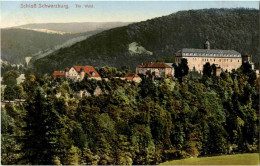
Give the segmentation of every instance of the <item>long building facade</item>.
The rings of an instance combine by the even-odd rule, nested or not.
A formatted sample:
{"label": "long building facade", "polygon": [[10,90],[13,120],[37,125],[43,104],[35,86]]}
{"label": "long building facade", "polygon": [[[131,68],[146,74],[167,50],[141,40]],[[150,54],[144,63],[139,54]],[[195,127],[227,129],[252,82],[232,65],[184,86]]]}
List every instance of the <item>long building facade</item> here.
{"label": "long building facade", "polygon": [[187,59],[188,63],[189,70],[192,71],[197,71],[201,74],[203,70],[203,66],[208,62],[211,64],[215,64],[218,67],[223,71],[229,71],[229,72],[240,67],[242,63],[242,55],[238,52],[234,50],[228,50],[210,49],[210,44],[208,39],[204,45],[204,49],[184,48],[180,50],[176,53],[175,60],[175,64],[179,64],[183,58]]}
{"label": "long building facade", "polygon": [[137,66],[136,69],[136,73],[140,75],[140,74],[142,75],[146,75],[148,71],[152,73],[150,74],[154,74],[154,76],[159,77],[164,77],[164,78],[168,77],[172,77],[174,73],[173,70],[174,70],[173,67],[166,64],[162,62],[151,62],[149,63],[143,63]]}

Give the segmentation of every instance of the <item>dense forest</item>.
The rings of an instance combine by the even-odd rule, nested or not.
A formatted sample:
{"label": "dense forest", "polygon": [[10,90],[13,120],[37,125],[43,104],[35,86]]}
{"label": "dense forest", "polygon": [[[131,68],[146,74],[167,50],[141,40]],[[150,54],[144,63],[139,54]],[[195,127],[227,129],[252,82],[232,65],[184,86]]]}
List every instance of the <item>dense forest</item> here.
{"label": "dense forest", "polygon": [[[55,70],[64,70],[65,67],[70,67],[74,65],[92,65],[96,67],[101,67],[105,65],[109,65],[119,68],[127,68],[134,70],[137,65],[143,62],[149,62],[154,61],[160,58],[164,59],[168,57],[174,57],[176,52],[182,48],[202,48],[206,38],[208,37],[211,44],[211,49],[226,49],[235,50],[241,53],[248,52],[252,57],[257,66],[259,62],[260,47],[259,38],[259,11],[255,9],[248,9],[238,8],[236,9],[209,9],[182,11],[166,16],[156,18],[149,20],[131,24],[127,26],[111,29],[95,35],[83,41],[76,43],[70,47],[61,49],[56,51],[50,55],[35,62],[34,66],[39,73],[51,73]],[[130,52],[130,48],[135,42],[138,47],[135,47],[136,53]],[[149,50],[152,54],[147,53]]]}
{"label": "dense forest", "polygon": [[[19,75],[16,70],[5,73],[4,82],[9,84],[1,94],[5,100],[26,99],[20,104],[14,105],[7,103],[2,111],[1,122],[1,140],[2,164],[42,164],[61,164],[65,165],[82,164],[125,164],[157,164],[167,160],[216,154],[227,154],[239,152],[253,152],[259,150],[259,122],[257,113],[259,104],[259,83],[254,72],[247,63],[242,65],[239,69],[230,73],[222,72],[220,76],[216,76],[210,65],[204,65],[204,75],[200,78],[193,78],[192,75],[187,75],[187,71],[178,74],[178,79],[172,78],[157,78],[153,81],[149,73],[149,77],[144,77],[140,84],[110,77],[109,81],[97,81],[86,77],[82,82],[71,82],[60,79],[52,80],[47,76],[34,75],[29,71],[25,72],[25,81],[18,85],[9,78]],[[90,95],[81,98],[76,94],[81,90],[87,90]],[[117,73],[124,72],[107,67],[102,69],[104,75],[113,69]],[[95,95],[94,91],[98,86],[103,93]]]}

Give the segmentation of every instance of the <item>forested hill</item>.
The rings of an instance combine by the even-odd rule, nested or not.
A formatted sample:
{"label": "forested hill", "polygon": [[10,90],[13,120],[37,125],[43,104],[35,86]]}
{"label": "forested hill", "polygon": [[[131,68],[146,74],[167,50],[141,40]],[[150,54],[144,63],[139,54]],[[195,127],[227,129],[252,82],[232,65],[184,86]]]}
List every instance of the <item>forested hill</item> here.
{"label": "forested hill", "polygon": [[133,70],[140,62],[154,61],[159,58],[163,59],[167,57],[174,57],[176,51],[184,47],[193,48],[202,48],[205,38],[208,37],[211,43],[211,48],[226,49],[233,49],[239,52],[245,51],[254,56],[254,60],[260,62],[259,33],[259,11],[255,9],[245,9],[239,8],[237,9],[209,9],[182,11],[166,16],[156,18],[122,27],[112,29],[95,35],[83,41],[76,43],[70,47],[61,49],[46,57],[38,60],[33,64],[39,73],[50,73],[54,70],[63,69],[67,66],[78,65],[93,65],[99,67],[106,65],[110,65],[119,68],[125,66]]}
{"label": "forested hill", "polygon": [[62,34],[64,35],[59,34],[40,32],[32,30],[21,29],[17,28],[7,28],[5,29],[1,29],[1,55],[2,55],[1,59],[7,61],[11,63],[25,63],[25,57],[30,56],[28,57],[33,56],[39,52],[45,52],[45,51],[54,49],[55,46],[60,45],[71,39],[75,39],[78,37],[90,35],[94,34],[96,32],[89,32],[73,34]]}

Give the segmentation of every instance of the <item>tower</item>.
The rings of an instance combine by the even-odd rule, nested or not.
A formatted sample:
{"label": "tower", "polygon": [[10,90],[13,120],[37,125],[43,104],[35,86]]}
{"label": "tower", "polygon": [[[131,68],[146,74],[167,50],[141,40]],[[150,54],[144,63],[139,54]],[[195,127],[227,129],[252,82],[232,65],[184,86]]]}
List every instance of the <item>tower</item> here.
{"label": "tower", "polygon": [[80,81],[82,81],[83,80],[85,76],[85,72],[83,66],[80,70]]}
{"label": "tower", "polygon": [[68,75],[69,69],[67,66],[65,69],[65,79],[67,80],[68,79]]}
{"label": "tower", "polygon": [[207,37],[205,44],[204,45],[204,49],[206,49],[210,50],[210,41],[209,43],[208,39]]}

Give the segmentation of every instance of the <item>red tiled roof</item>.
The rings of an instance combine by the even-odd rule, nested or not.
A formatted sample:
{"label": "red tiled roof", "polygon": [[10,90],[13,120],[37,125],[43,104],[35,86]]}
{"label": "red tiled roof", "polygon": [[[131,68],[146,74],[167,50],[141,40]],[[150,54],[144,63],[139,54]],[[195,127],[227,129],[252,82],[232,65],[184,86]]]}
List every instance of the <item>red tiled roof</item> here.
{"label": "red tiled roof", "polygon": [[[79,73],[82,68],[86,74],[91,77],[100,77],[99,73],[95,70],[93,66],[72,66],[76,69],[77,73],[78,71]],[[92,73],[96,74],[93,76]]]}
{"label": "red tiled roof", "polygon": [[172,68],[166,64],[162,62],[151,62],[149,63],[143,63],[137,66],[139,68]]}
{"label": "red tiled roof", "polygon": [[65,76],[65,72],[63,71],[54,71],[52,75],[53,76]]}
{"label": "red tiled roof", "polygon": [[126,74],[125,78],[128,80],[132,80],[134,78],[139,77],[137,74],[133,73],[129,73],[127,74]]}

